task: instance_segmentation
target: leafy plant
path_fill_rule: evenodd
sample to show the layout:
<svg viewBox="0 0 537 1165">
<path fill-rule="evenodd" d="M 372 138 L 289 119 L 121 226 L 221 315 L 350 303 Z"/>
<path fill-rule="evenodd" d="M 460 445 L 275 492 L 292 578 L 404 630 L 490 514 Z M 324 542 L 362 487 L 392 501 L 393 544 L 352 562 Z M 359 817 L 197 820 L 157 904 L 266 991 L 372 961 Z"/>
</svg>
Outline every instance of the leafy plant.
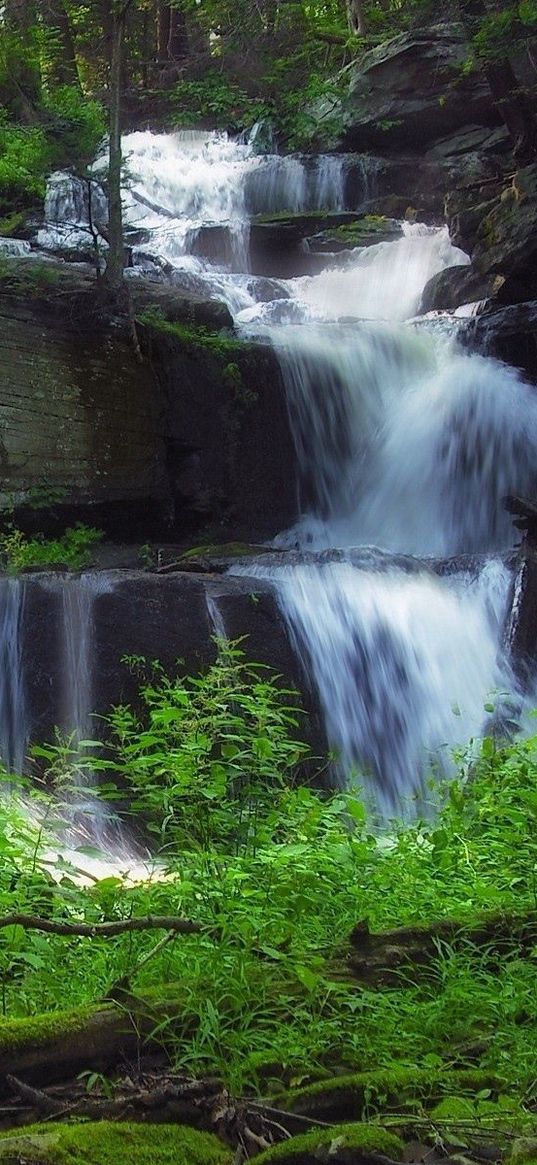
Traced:
<svg viewBox="0 0 537 1165">
<path fill-rule="evenodd" d="M 102 531 L 78 523 L 73 527 L 68 528 L 61 537 L 47 540 L 41 533 L 31 538 L 11 524 L 0 536 L 0 561 L 2 568 L 10 573 L 15 573 L 27 567 L 40 566 L 62 565 L 75 570 L 87 565 L 91 559 L 91 550 L 102 537 Z"/>
</svg>

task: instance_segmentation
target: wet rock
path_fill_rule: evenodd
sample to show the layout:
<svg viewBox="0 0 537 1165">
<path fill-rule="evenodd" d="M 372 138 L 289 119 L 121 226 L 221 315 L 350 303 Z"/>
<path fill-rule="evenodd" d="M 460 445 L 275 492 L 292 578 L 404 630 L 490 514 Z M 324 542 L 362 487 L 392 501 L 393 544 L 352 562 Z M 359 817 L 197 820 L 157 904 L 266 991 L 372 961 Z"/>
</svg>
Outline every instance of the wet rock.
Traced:
<svg viewBox="0 0 537 1165">
<path fill-rule="evenodd" d="M 349 95 L 342 102 L 343 142 L 352 149 L 374 149 L 382 153 L 395 142 L 399 149 L 409 146 L 422 153 L 424 145 L 452 134 L 471 123 L 476 126 L 493 126 L 500 122 L 484 77 L 477 71 L 466 77 L 461 67 L 468 54 L 468 47 L 462 30 L 451 24 L 409 31 L 398 35 L 365 54 L 352 72 Z"/>
<path fill-rule="evenodd" d="M 264 541 L 292 523 L 297 515 L 294 444 L 291 436 L 285 393 L 277 360 L 272 349 L 226 337 L 220 338 L 184 329 L 176 335 L 151 328 L 146 346 L 159 382 L 166 435 L 168 477 L 176 524 L 186 532 L 216 521 L 219 527 L 218 540 Z"/>
<path fill-rule="evenodd" d="M 321 213 L 315 212 L 304 214 L 290 214 L 259 217 L 252 222 L 250 230 L 250 266 L 254 274 L 265 275 L 278 278 L 291 278 L 298 275 L 310 274 L 319 270 L 319 262 L 308 251 L 305 240 L 322 231 L 328 231 L 358 223 L 364 218 L 363 212 L 339 212 Z"/>
<path fill-rule="evenodd" d="M 424 288 L 420 308 L 423 313 L 434 310 L 453 310 L 463 304 L 476 302 L 494 296 L 503 284 L 503 279 L 499 276 L 481 277 L 471 266 L 458 265 L 446 268 L 431 278 Z"/>
<path fill-rule="evenodd" d="M 312 236 L 308 236 L 306 240 L 308 248 L 311 252 L 327 253 L 335 253 L 350 249 L 375 245 L 384 242 L 390 242 L 403 236 L 402 224 L 394 219 L 378 215 L 365 215 L 362 219 L 354 223 L 326 229 Z"/>
<path fill-rule="evenodd" d="M 537 300 L 532 300 L 527 302 L 503 307 L 495 306 L 473 319 L 467 321 L 461 333 L 461 339 L 470 347 L 496 357 L 519 368 L 530 380 L 537 381 Z"/>
<path fill-rule="evenodd" d="M 160 661 L 169 674 L 197 674 L 215 659 L 214 637 L 219 620 L 230 639 L 241 638 L 247 658 L 273 667 L 287 688 L 299 688 L 301 677 L 271 583 L 263 579 L 182 573 L 164 575 L 138 570 L 91 571 L 81 579 L 74 575 L 34 574 L 17 583 L 21 589 L 21 651 L 29 736 L 32 741 L 51 739 L 56 725 L 70 732 L 75 726 L 66 722 L 69 705 L 68 690 L 74 682 L 68 664 L 69 611 L 80 611 L 79 603 L 86 604 L 92 626 L 89 658 L 83 658 L 84 638 L 70 648 L 73 659 L 77 658 L 80 677 L 88 673 L 90 710 L 103 715 L 115 704 L 137 701 L 140 676 L 129 669 L 125 656 Z M 78 623 L 72 632 L 81 635 Z"/>
</svg>

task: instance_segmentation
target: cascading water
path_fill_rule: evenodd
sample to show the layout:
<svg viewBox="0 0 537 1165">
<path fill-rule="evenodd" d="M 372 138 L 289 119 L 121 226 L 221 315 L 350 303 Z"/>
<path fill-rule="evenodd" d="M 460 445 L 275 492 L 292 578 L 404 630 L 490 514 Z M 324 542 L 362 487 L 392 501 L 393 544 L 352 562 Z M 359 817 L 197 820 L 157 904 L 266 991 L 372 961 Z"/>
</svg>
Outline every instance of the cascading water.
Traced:
<svg viewBox="0 0 537 1165">
<path fill-rule="evenodd" d="M 0 581 L 0 758 L 7 771 L 20 774 L 24 772 L 29 729 L 22 652 L 22 626 L 25 598 L 25 584 L 21 579 L 5 578 Z"/>
<path fill-rule="evenodd" d="M 426 281 L 445 267 L 469 261 L 449 243 L 447 231 L 404 223 L 400 239 L 327 257 L 327 268 L 317 275 L 275 282 L 246 275 L 251 214 L 346 209 L 350 185 L 356 189 L 355 207 L 372 196 L 378 164 L 364 157 L 349 186 L 345 158 L 303 159 L 256 154 L 254 142 L 235 142 L 220 134 L 182 132 L 174 135 L 132 134 L 123 141 L 126 164 L 124 207 L 127 227 L 144 238 L 133 242 L 133 263 L 163 269 L 172 281 L 226 300 L 243 335 L 272 344 L 280 362 L 296 449 L 301 517 L 293 529 L 278 536 L 277 545 L 312 551 L 343 547 L 342 561 L 282 566 L 269 570 L 295 646 L 323 712 L 327 734 L 335 753 L 334 778 L 341 781 L 358 769 L 367 775 L 370 796 L 385 813 L 422 797 L 428 766 L 448 764 L 446 749 L 483 731 L 487 718 L 484 706 L 495 693 L 516 692 L 516 683 L 500 653 L 510 574 L 500 558 L 491 558 L 472 571 L 435 575 L 431 570 L 405 571 L 391 552 L 424 557 L 497 553 L 513 544 L 512 527 L 501 503 L 505 494 L 533 492 L 537 483 L 537 405 L 533 392 L 513 369 L 458 347 L 455 317 L 416 317 Z M 226 258 L 201 258 L 202 231 L 225 230 L 232 242 Z M 360 545 L 382 547 L 382 569 L 367 561 L 356 567 L 346 550 Z M 209 610 L 216 628 L 217 610 Z"/>
</svg>

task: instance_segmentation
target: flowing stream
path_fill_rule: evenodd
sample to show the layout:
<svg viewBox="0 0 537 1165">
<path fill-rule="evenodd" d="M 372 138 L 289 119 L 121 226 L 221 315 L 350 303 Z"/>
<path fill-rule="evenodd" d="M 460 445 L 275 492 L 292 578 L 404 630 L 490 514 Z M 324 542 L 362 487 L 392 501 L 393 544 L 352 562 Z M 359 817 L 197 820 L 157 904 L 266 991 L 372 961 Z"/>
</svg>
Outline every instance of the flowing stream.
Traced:
<svg viewBox="0 0 537 1165">
<path fill-rule="evenodd" d="M 144 272 L 226 301 L 243 336 L 272 344 L 282 371 L 295 446 L 299 521 L 275 540 L 281 549 L 315 552 L 340 547 L 340 562 L 319 559 L 275 567 L 248 567 L 272 580 L 295 648 L 323 716 L 327 737 L 334 754 L 334 782 L 363 782 L 370 800 L 385 814 L 423 800 L 428 771 L 449 766 L 450 749 L 487 729 L 490 702 L 521 701 L 502 643 L 512 578 L 503 554 L 514 542 L 512 525 L 501 501 L 508 494 L 532 495 L 537 483 L 537 397 L 515 370 L 458 345 L 458 315 L 418 316 L 421 295 L 427 280 L 445 267 L 469 261 L 451 245 L 446 230 L 403 222 L 399 239 L 327 255 L 320 274 L 271 281 L 249 273 L 250 216 L 261 213 L 358 210 L 375 194 L 379 163 L 368 156 L 352 160 L 354 180 L 348 183 L 350 160 L 340 156 L 311 159 L 256 153 L 256 140 L 233 141 L 223 134 L 186 132 L 172 134 L 133 133 L 124 139 L 125 171 L 124 212 L 132 248 L 131 279 Z M 95 164 L 92 196 L 61 174 L 51 178 L 41 245 L 55 247 L 68 230 L 74 239 L 105 213 L 100 181 L 104 159 Z M 80 704 L 88 706 L 86 674 L 91 612 L 84 613 L 77 639 Z M 363 546 L 384 550 L 367 565 L 353 565 L 350 548 Z M 476 556 L 442 572 L 426 560 Z M 397 555 L 416 556 L 414 570 L 402 568 Z M 16 614 L 8 604 L 4 621 L 4 640 Z M 19 696 L 5 697 L 7 720 Z M 215 631 L 222 632 L 215 609 L 211 611 Z M 85 720 L 80 707 L 72 719 Z"/>
</svg>

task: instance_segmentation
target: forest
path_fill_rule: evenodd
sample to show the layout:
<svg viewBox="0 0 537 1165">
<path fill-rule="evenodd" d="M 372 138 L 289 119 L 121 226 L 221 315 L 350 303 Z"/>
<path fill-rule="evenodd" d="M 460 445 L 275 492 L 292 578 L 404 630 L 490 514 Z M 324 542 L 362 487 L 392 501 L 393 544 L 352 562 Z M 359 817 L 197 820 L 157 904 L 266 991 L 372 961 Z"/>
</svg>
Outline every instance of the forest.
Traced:
<svg viewBox="0 0 537 1165">
<path fill-rule="evenodd" d="M 537 1165 L 537 5 L 524 0 L 165 0 L 3 0 L 0 17 L 0 1162 L 15 1165 L 270 1165 Z"/>
</svg>

